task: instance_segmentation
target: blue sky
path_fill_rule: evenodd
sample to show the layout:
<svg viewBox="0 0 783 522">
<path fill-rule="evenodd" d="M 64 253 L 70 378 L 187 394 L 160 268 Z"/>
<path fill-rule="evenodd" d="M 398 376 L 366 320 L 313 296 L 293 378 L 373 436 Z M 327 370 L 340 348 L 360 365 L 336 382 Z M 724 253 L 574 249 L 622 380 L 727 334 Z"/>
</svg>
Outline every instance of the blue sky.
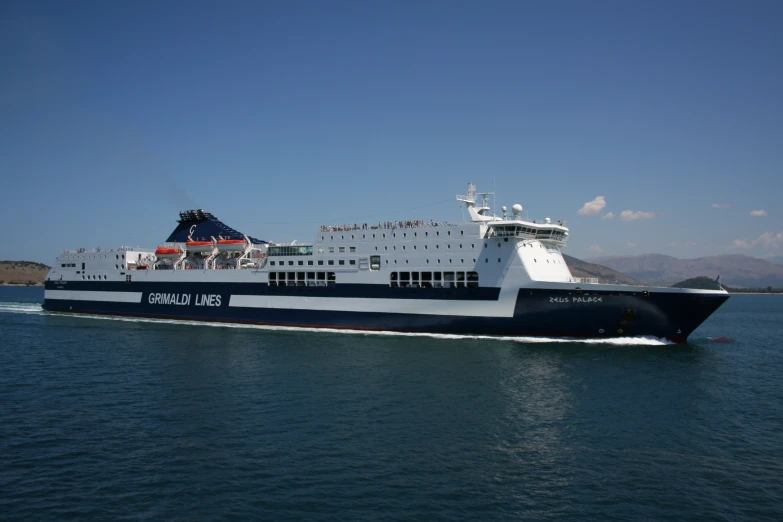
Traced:
<svg viewBox="0 0 783 522">
<path fill-rule="evenodd" d="M 178 210 L 204 207 L 241 231 L 273 241 L 311 241 L 318 225 L 402 219 L 460 220 L 463 216 L 454 198 L 472 180 L 483 190 L 497 189 L 497 206 L 521 203 L 531 217 L 565 219 L 572 232 L 566 253 L 579 257 L 657 252 L 684 258 L 736 252 L 760 257 L 783 254 L 783 30 L 783 3 L 777 1 L 535 2 L 316 2 L 9 2 L 0 3 L 0 216 L 7 227 L 0 258 L 51 262 L 62 248 L 158 245 L 173 230 Z"/>
</svg>

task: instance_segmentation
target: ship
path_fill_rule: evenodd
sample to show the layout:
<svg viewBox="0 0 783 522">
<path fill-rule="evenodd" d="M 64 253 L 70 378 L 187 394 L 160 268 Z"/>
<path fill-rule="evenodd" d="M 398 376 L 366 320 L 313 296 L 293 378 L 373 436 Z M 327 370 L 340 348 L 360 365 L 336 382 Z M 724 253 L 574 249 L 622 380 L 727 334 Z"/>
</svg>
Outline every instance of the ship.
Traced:
<svg viewBox="0 0 783 522">
<path fill-rule="evenodd" d="M 690 334 L 730 297 L 726 291 L 604 283 L 595 278 L 573 277 L 561 253 L 570 238 L 565 220 L 531 219 L 518 203 L 498 214 L 489 204 L 495 193 L 479 191 L 469 182 L 466 194 L 456 196 L 463 209 L 462 222 L 411 220 L 319 226 L 312 243 L 268 241 L 248 236 L 226 225 L 212 213 L 200 209 L 180 212 L 176 227 L 165 242 L 154 248 L 75 249 L 62 251 L 46 278 L 43 309 L 54 312 L 333 329 L 522 337 L 547 337 L 589 339 L 646 336 L 684 343 Z"/>
</svg>

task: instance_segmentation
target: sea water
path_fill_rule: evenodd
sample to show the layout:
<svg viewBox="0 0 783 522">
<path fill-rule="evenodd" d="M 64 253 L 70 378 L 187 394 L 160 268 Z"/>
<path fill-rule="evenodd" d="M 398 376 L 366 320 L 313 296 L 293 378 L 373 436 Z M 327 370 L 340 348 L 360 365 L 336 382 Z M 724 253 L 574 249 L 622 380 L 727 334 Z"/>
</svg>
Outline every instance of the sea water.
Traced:
<svg viewBox="0 0 783 522">
<path fill-rule="evenodd" d="M 783 295 L 735 295 L 692 335 L 686 346 L 646 338 L 605 341 L 383 334 L 237 326 L 53 314 L 41 311 L 41 288 L 1 288 L 0 301 L 0 519 L 165 520 L 251 519 L 274 520 L 782 520 L 783 508 Z"/>
</svg>

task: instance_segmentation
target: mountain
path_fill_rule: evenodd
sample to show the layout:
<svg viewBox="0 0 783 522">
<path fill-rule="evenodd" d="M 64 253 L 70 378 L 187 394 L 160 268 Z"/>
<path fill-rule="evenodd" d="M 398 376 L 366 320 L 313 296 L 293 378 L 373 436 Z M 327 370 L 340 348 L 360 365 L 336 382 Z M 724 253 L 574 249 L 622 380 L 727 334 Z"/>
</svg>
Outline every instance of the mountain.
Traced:
<svg viewBox="0 0 783 522">
<path fill-rule="evenodd" d="M 701 276 L 695 278 L 689 279 L 673 285 L 671 287 L 680 288 L 700 289 L 709 290 L 717 290 L 724 289 L 730 292 L 734 290 L 728 287 L 727 287 L 708 277 Z"/>
<path fill-rule="evenodd" d="M 783 256 L 774 256 L 772 257 L 766 258 L 766 260 L 772 263 L 780 265 L 783 265 Z"/>
<path fill-rule="evenodd" d="M 769 261 L 742 255 L 725 255 L 705 257 L 693 259 L 683 259 L 657 254 L 647 254 L 634 256 L 617 256 L 594 258 L 589 260 L 626 274 L 647 284 L 662 285 L 670 285 L 684 280 L 702 276 L 714 279 L 720 274 L 722 284 L 740 288 L 783 287 L 783 265 L 777 265 Z"/>
<path fill-rule="evenodd" d="M 50 268 L 49 266 L 39 263 L 27 261 L 0 261 L 0 284 L 32 284 L 39 285 L 43 284 L 47 273 Z"/>
<path fill-rule="evenodd" d="M 562 255 L 573 277 L 588 278 L 598 277 L 600 283 L 643 284 L 626 275 L 601 265 L 589 263 L 567 255 Z"/>
</svg>

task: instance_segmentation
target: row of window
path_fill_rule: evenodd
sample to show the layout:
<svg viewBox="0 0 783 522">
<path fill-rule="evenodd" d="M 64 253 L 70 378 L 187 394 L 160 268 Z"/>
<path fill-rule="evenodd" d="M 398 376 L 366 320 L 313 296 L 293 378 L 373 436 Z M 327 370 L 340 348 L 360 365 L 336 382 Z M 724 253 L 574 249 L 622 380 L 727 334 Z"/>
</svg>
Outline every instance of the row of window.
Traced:
<svg viewBox="0 0 783 522">
<path fill-rule="evenodd" d="M 346 251 L 346 247 L 344 246 L 339 246 L 337 252 L 341 253 L 345 253 Z M 357 252 L 356 251 L 356 247 L 355 246 L 351 246 L 349 247 L 348 248 L 348 252 L 353 253 Z M 335 247 L 331 246 L 327 248 L 329 253 L 334 253 L 335 251 Z M 319 248 L 317 252 L 322 253 L 324 252 L 324 248 Z"/>
<path fill-rule="evenodd" d="M 61 267 L 65 268 L 68 267 L 76 267 L 76 264 L 74 263 L 65 263 L 61 264 Z"/>
<path fill-rule="evenodd" d="M 288 256 L 313 255 L 313 249 L 312 245 L 286 245 L 284 246 L 269 246 L 267 250 L 267 256 Z"/>
<path fill-rule="evenodd" d="M 336 274 L 333 272 L 269 272 L 269 286 L 333 286 L 336 282 Z"/>
<path fill-rule="evenodd" d="M 339 259 L 336 264 L 340 266 L 346 266 L 344 265 L 352 266 L 356 265 L 356 259 L 343 260 L 345 259 Z M 270 260 L 270 266 L 285 266 L 287 261 L 280 260 L 278 261 Z M 296 266 L 305 266 L 304 260 L 299 260 L 296 262 Z M 335 260 L 327 260 L 326 264 L 330 266 L 335 266 Z M 288 260 L 287 263 L 288 266 L 295 266 L 294 260 Z M 314 266 L 314 261 L 309 259 L 307 262 L 307 266 Z M 325 264 L 324 260 L 318 260 L 317 263 L 318 266 L 322 266 Z"/>
<path fill-rule="evenodd" d="M 451 249 L 451 244 L 447 244 L 445 249 Z M 424 244 L 424 249 L 428 249 L 428 244 Z M 459 249 L 463 249 L 463 244 L 459 244 Z M 471 244 L 471 249 L 475 249 L 475 244 Z M 396 245 L 392 245 L 392 249 L 396 251 Z M 406 245 L 402 245 L 402 250 L 406 250 Z M 440 245 L 436 244 L 434 248 L 439 249 Z M 417 245 L 413 245 L 413 249 L 415 250 L 417 249 Z M 388 246 L 384 246 L 384 250 L 388 250 Z M 375 248 L 376 252 L 378 249 L 378 245 Z M 500 246 L 500 244 L 497 245 Z"/>
<path fill-rule="evenodd" d="M 479 277 L 478 273 L 473 271 L 465 272 L 460 271 L 454 272 L 449 271 L 443 272 L 438 271 L 434 272 L 424 271 L 426 272 L 392 272 L 390 275 L 390 286 L 395 287 L 426 288 L 479 288 Z"/>
</svg>

